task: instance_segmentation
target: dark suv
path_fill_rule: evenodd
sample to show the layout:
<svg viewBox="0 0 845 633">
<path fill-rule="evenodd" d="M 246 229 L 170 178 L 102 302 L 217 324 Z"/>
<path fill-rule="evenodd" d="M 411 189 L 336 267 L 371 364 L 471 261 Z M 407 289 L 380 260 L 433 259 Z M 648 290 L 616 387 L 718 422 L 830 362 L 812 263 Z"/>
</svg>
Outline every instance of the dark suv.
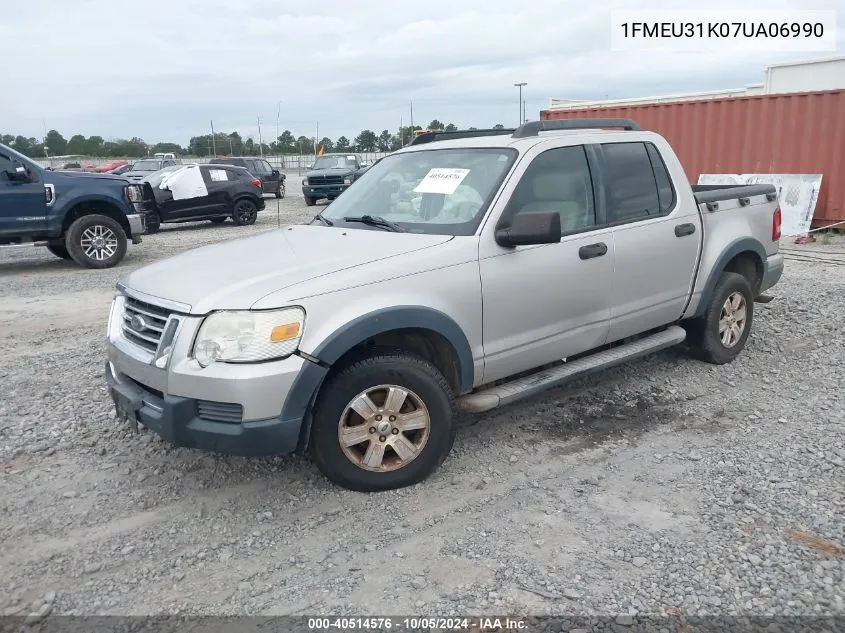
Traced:
<svg viewBox="0 0 845 633">
<path fill-rule="evenodd" d="M 211 159 L 211 164 L 223 164 L 237 166 L 246 168 L 249 172 L 260 180 L 262 184 L 262 189 L 264 193 L 272 193 L 278 198 L 283 198 L 285 194 L 285 175 L 280 173 L 280 171 L 272 167 L 268 161 L 262 158 L 256 157 L 235 157 L 233 158 L 223 157 Z"/>
<path fill-rule="evenodd" d="M 319 156 L 311 166 L 302 182 L 302 189 L 306 204 L 313 207 L 319 199 L 334 200 L 370 167 L 359 154 L 333 153 Z"/>
<path fill-rule="evenodd" d="M 266 208 L 259 180 L 244 168 L 226 165 L 195 164 L 196 165 L 170 166 L 150 175 L 140 183 L 143 187 L 141 208 L 146 215 L 147 234 L 158 232 L 161 223 L 176 223 L 209 220 L 214 223 L 223 223 L 230 217 L 237 226 L 255 224 L 259 210 Z M 163 180 L 168 177 L 174 179 L 176 172 L 182 172 L 183 186 L 167 183 L 161 188 Z M 185 174 L 186 170 L 198 170 L 200 174 Z"/>
</svg>

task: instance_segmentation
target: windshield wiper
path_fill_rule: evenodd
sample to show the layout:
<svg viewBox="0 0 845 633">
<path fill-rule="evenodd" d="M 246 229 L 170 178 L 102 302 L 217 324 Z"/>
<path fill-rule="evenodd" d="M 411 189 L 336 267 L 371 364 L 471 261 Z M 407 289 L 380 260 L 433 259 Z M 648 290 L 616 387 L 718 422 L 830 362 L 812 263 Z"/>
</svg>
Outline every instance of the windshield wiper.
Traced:
<svg viewBox="0 0 845 633">
<path fill-rule="evenodd" d="M 326 218 L 320 213 L 321 214 L 317 214 L 314 218 L 315 220 L 319 220 L 321 221 L 328 226 L 334 226 L 334 222 Z"/>
<path fill-rule="evenodd" d="M 386 229 L 395 232 L 406 232 L 406 230 L 400 226 L 388 220 L 377 216 L 363 215 L 364 216 L 352 217 L 345 217 L 342 219 L 346 222 L 358 222 Z"/>
</svg>

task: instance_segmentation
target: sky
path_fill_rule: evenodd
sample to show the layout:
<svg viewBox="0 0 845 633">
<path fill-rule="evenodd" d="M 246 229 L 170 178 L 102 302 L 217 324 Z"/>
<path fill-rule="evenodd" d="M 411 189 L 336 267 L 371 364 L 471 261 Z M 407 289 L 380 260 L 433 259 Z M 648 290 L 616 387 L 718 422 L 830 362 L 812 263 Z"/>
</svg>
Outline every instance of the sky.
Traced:
<svg viewBox="0 0 845 633">
<path fill-rule="evenodd" d="M 525 82 L 524 95 L 528 119 L 536 119 L 551 97 L 575 99 L 620 98 L 739 87 L 762 81 L 765 64 L 845 53 L 845 0 L 710 1 L 664 0 L 662 9 L 759 10 L 812 8 L 837 10 L 837 52 L 816 53 L 738 53 L 723 51 L 689 53 L 617 52 L 610 49 L 611 10 L 647 10 L 659 5 L 638 0 L 425 0 L 323 0 L 297 3 L 286 0 L 91 0 L 0 0 L 5 5 L 0 23 L 0 132 L 42 138 L 45 129 L 57 129 L 65 136 L 141 137 L 149 143 L 172 141 L 185 145 L 191 136 L 207 134 L 212 120 L 216 131 L 237 131 L 258 141 L 258 119 L 265 143 L 287 128 L 297 135 L 353 138 L 361 129 L 394 130 L 411 119 L 421 126 L 436 118 L 462 127 L 518 124 L 518 82 Z"/>
</svg>

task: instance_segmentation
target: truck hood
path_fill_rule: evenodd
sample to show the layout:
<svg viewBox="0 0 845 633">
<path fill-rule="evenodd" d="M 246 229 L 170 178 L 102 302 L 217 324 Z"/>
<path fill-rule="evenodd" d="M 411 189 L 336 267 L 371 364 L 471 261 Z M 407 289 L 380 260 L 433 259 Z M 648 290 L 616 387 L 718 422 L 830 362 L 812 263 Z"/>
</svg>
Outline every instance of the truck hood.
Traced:
<svg viewBox="0 0 845 633">
<path fill-rule="evenodd" d="M 134 271 L 121 280 L 121 284 L 131 290 L 188 306 L 191 314 L 203 314 L 220 309 L 248 309 L 266 295 L 339 271 L 432 247 L 449 241 L 453 237 L 444 235 L 431 235 L 300 225 L 295 225 L 246 238 L 233 240 L 192 250 Z M 308 293 L 297 288 L 303 295 Z"/>
<path fill-rule="evenodd" d="M 106 180 L 112 182 L 126 182 L 122 175 L 116 175 L 100 173 L 79 171 L 62 171 L 58 170 L 50 171 L 45 170 L 43 173 L 46 181 L 51 184 L 56 184 L 58 181 L 67 179 L 77 181 L 83 179 L 89 179 Z"/>
<path fill-rule="evenodd" d="M 346 168 L 331 168 L 325 169 L 311 170 L 307 172 L 306 177 L 317 176 L 343 176 L 348 175 L 353 173 L 353 170 Z"/>
</svg>

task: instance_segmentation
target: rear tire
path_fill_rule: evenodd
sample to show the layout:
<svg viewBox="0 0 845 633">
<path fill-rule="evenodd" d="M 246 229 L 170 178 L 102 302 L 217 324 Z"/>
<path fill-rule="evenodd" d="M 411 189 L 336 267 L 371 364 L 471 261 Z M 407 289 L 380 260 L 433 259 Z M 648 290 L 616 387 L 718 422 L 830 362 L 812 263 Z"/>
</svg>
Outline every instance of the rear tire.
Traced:
<svg viewBox="0 0 845 633">
<path fill-rule="evenodd" d="M 753 320 L 754 300 L 752 288 L 747 278 L 737 273 L 724 272 L 716 285 L 704 315 L 687 323 L 688 341 L 695 356 L 701 360 L 713 364 L 724 364 L 732 362 L 743 350 L 749 337 Z"/>
<path fill-rule="evenodd" d="M 285 186 L 282 184 L 280 184 L 277 189 L 275 193 L 275 197 L 278 199 L 283 199 L 285 195 Z"/>
<path fill-rule="evenodd" d="M 126 253 L 127 247 L 127 239 L 125 231 L 117 221 L 107 216 L 96 214 L 83 216 L 72 223 L 67 232 L 65 241 L 66 247 L 72 259 L 78 264 L 85 267 L 95 269 L 103 269 L 113 267 L 122 260 Z"/>
<path fill-rule="evenodd" d="M 455 427 L 453 422 L 454 396 L 448 383 L 440 371 L 427 361 L 402 351 L 383 351 L 354 363 L 328 379 L 320 392 L 314 407 L 311 449 L 315 462 L 323 474 L 333 482 L 348 489 L 364 492 L 384 491 L 412 485 L 425 479 L 440 466 L 452 448 L 455 436 Z M 340 439 L 345 436 L 349 438 L 345 443 Z M 358 414 L 362 409 L 367 417 Z"/>
<path fill-rule="evenodd" d="M 252 225 L 256 222 L 258 213 L 257 206 L 251 200 L 245 199 L 235 201 L 232 216 L 234 223 L 238 226 Z"/>
<path fill-rule="evenodd" d="M 315 206 L 316 203 L 316 199 L 306 196 L 305 197 L 305 201 L 306 205 L 310 207 Z"/>
<path fill-rule="evenodd" d="M 47 246 L 47 248 L 51 253 L 60 258 L 66 260 L 71 260 L 72 258 L 67 249 L 64 245 L 58 244 L 52 244 Z"/>
</svg>

